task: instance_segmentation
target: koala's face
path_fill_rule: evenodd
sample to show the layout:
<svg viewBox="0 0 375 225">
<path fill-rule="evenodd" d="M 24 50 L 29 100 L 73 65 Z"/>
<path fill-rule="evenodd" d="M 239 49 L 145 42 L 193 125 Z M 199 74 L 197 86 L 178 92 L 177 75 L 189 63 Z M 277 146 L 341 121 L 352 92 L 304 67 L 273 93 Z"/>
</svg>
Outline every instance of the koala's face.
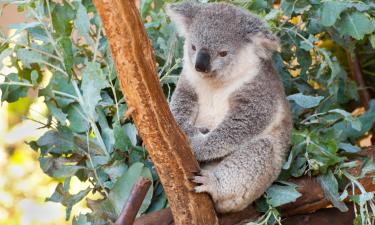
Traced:
<svg viewBox="0 0 375 225">
<path fill-rule="evenodd" d="M 266 48 L 272 49 L 272 42 L 277 43 L 277 39 L 265 28 L 261 20 L 247 12 L 237 7 L 228 4 L 216 3 L 200 4 L 189 2 L 174 4 L 167 6 L 167 13 L 175 23 L 179 32 L 185 39 L 185 60 L 191 68 L 197 71 L 202 77 L 215 78 L 221 78 L 230 72 L 238 60 L 238 53 L 248 45 L 254 45 L 254 48 L 247 48 L 252 50 L 254 55 L 258 55 L 262 58 L 262 51 L 266 55 Z"/>
<path fill-rule="evenodd" d="M 189 28 L 190 33 L 186 36 L 185 43 L 185 51 L 187 51 L 189 59 L 188 59 L 191 66 L 193 68 L 203 76 L 214 77 L 218 77 L 223 76 L 226 70 L 233 64 L 236 59 L 236 54 L 244 43 L 244 41 L 240 35 L 238 29 L 232 26 L 228 26 L 228 25 L 229 15 L 223 17 L 222 13 L 212 12 L 206 12 L 206 16 L 198 17 L 195 19 Z"/>
</svg>

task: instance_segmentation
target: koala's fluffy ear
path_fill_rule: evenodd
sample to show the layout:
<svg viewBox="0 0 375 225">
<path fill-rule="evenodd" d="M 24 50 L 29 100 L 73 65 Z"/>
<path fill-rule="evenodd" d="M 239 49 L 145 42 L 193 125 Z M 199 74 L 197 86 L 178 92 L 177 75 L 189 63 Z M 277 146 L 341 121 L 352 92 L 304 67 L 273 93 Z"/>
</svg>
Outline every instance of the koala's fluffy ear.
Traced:
<svg viewBox="0 0 375 225">
<path fill-rule="evenodd" d="M 273 34 L 269 31 L 268 30 L 266 31 L 260 32 L 256 34 L 251 36 L 251 42 L 253 42 L 255 46 L 258 46 L 258 55 L 263 58 L 269 58 L 272 56 L 273 52 L 277 51 L 280 52 L 281 48 L 280 46 L 279 39 Z"/>
<path fill-rule="evenodd" d="M 191 25 L 193 19 L 197 12 L 198 8 L 196 3 L 189 1 L 184 1 L 186 2 L 171 4 L 167 4 L 166 8 L 166 12 L 167 14 L 175 24 L 177 28 L 178 32 L 180 36 L 184 36 L 186 35 L 190 25 Z"/>
</svg>

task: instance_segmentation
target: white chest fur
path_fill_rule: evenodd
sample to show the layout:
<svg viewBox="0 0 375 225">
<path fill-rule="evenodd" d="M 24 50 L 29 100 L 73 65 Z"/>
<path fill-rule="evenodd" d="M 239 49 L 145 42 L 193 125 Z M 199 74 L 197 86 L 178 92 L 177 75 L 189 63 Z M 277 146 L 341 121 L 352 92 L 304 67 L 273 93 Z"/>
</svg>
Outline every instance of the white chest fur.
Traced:
<svg viewBox="0 0 375 225">
<path fill-rule="evenodd" d="M 195 123 L 195 127 L 205 127 L 211 130 L 215 128 L 224 118 L 228 111 L 229 107 L 229 98 L 232 93 L 234 88 L 233 86 L 223 87 L 213 87 L 212 85 L 203 83 L 195 88 L 198 96 L 198 112 Z"/>
<path fill-rule="evenodd" d="M 248 45 L 243 48 L 238 54 L 234 63 L 226 73 L 226 78 L 224 82 L 219 83 L 202 78 L 192 67 L 191 62 L 185 61 L 184 69 L 186 72 L 187 78 L 196 92 L 198 97 L 198 113 L 193 123 L 197 127 L 204 127 L 211 130 L 215 128 L 223 121 L 229 110 L 230 103 L 229 101 L 232 94 L 238 90 L 244 85 L 249 82 L 258 74 L 258 70 L 257 66 L 259 59 L 255 53 L 254 46 Z"/>
</svg>

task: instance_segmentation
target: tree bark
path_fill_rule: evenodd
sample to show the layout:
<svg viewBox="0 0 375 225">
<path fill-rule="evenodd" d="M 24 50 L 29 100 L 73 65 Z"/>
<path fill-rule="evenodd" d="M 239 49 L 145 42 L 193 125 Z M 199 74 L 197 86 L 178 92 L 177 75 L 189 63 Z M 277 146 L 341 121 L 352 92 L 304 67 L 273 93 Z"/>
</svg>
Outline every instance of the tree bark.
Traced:
<svg viewBox="0 0 375 225">
<path fill-rule="evenodd" d="M 133 185 L 130 195 L 119 217 L 116 221 L 115 225 L 133 225 L 135 219 L 144 199 L 146 195 L 151 184 L 151 180 L 147 179 L 143 177 L 140 177 L 137 182 Z"/>
<path fill-rule="evenodd" d="M 282 217 L 288 217 L 315 212 L 316 211 L 327 207 L 332 204 L 325 198 L 323 190 L 315 178 L 306 176 L 297 179 L 295 178 L 288 180 L 297 185 L 297 190 L 303 195 L 294 202 L 285 205 L 280 208 Z M 257 212 L 254 206 L 250 205 L 245 209 L 239 212 L 226 214 L 219 214 L 219 225 L 225 225 L 244 224 L 242 223 L 253 221 L 258 218 L 261 214 Z M 169 225 L 174 222 L 169 208 L 160 211 L 147 214 L 136 219 L 134 225 Z M 372 183 L 374 172 L 360 181 L 366 190 L 370 192 L 375 191 L 375 184 Z M 374 160 L 375 158 L 375 147 L 370 147 L 360 153 L 362 156 L 366 156 Z M 359 175 L 361 166 L 360 166 L 349 171 L 353 175 Z"/>
<path fill-rule="evenodd" d="M 353 225 L 353 221 L 355 217 L 353 205 L 352 204 L 348 205 L 349 211 L 344 213 L 335 208 L 330 208 L 318 210 L 317 212 L 310 214 L 297 215 L 295 216 L 289 217 L 283 220 L 282 219 L 282 224 L 285 225 Z"/>
<path fill-rule="evenodd" d="M 196 194 L 190 191 L 194 185 L 187 179 L 192 176 L 192 172 L 199 170 L 199 166 L 194 157 L 186 137 L 175 122 L 159 83 L 152 47 L 145 31 L 134 1 L 122 0 L 94 0 L 98 12 L 102 20 L 104 29 L 107 35 L 121 87 L 129 107 L 135 109 L 131 115 L 145 144 L 165 190 L 174 218 L 174 222 L 179 225 L 186 224 L 209 225 L 218 223 L 212 202 L 207 194 Z"/>
</svg>

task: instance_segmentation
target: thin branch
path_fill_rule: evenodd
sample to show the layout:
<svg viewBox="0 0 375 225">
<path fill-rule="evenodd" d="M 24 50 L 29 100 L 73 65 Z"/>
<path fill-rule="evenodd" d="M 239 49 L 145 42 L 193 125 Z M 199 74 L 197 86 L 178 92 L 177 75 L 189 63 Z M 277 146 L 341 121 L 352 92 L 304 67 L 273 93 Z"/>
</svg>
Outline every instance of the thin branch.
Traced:
<svg viewBox="0 0 375 225">
<path fill-rule="evenodd" d="M 133 186 L 126 204 L 125 204 L 121 213 L 115 224 L 118 225 L 133 225 L 135 219 L 143 201 L 146 195 L 151 184 L 151 180 L 141 177 L 139 179 Z"/>
</svg>

